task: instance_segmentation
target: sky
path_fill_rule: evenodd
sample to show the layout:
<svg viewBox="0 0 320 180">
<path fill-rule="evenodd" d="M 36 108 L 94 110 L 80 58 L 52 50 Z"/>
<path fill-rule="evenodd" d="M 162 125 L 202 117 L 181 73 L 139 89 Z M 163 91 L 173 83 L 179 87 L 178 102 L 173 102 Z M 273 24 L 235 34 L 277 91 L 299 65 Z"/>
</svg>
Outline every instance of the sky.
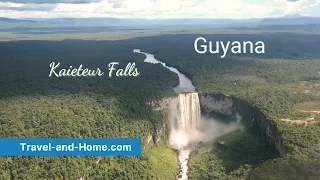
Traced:
<svg viewBox="0 0 320 180">
<path fill-rule="evenodd" d="M 278 17 L 293 14 L 300 14 L 306 16 L 320 16 L 320 0 L 0 0 L 0 17 L 15 18 L 46 18 L 69 17 L 83 18 L 90 17 L 104 17 L 127 18 L 167 19 L 168 18 L 212 18 L 216 19 L 227 18 L 237 19 L 273 17 Z"/>
</svg>

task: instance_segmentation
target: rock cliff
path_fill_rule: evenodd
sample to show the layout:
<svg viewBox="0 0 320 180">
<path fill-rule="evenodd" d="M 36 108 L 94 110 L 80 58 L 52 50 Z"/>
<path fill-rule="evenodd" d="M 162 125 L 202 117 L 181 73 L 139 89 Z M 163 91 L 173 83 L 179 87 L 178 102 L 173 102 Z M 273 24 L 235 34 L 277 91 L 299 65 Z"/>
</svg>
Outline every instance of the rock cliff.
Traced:
<svg viewBox="0 0 320 180">
<path fill-rule="evenodd" d="M 200 105 L 203 112 L 216 113 L 224 115 L 229 116 L 233 115 L 236 111 L 242 115 L 240 116 L 252 118 L 250 119 L 243 119 L 243 121 L 253 121 L 248 123 L 243 124 L 250 124 L 248 128 L 252 130 L 277 150 L 280 156 L 285 156 L 285 149 L 282 140 L 281 132 L 278 130 L 277 126 L 273 121 L 269 119 L 258 109 L 252 107 L 243 101 L 238 99 L 223 95 L 217 94 L 199 93 Z M 245 109 L 244 106 L 248 106 Z"/>
<path fill-rule="evenodd" d="M 200 104 L 202 112 L 212 113 L 210 112 L 218 113 L 222 115 L 226 115 L 228 116 L 233 114 L 234 113 L 233 104 L 233 99 L 226 96 L 218 94 L 211 94 L 203 93 L 199 93 L 199 96 Z"/>
<path fill-rule="evenodd" d="M 278 129 L 277 125 L 271 120 L 270 120 L 261 112 L 257 110 L 253 115 L 253 127 L 260 136 L 262 138 L 266 140 L 271 145 L 275 147 L 281 157 L 285 155 L 285 150 L 282 139 L 281 133 Z"/>
</svg>

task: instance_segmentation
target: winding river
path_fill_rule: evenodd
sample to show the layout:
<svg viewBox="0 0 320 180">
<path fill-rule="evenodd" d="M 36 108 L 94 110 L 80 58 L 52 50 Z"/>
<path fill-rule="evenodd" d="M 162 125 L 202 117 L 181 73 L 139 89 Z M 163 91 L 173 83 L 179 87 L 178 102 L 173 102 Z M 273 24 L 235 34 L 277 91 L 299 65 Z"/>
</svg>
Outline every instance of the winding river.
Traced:
<svg viewBox="0 0 320 180">
<path fill-rule="evenodd" d="M 195 88 L 193 85 L 191 80 L 187 78 L 184 74 L 181 73 L 175 68 L 167 66 L 166 64 L 156 59 L 155 58 L 153 54 L 146 53 L 139 50 L 134 50 L 134 52 L 139 53 L 146 55 L 146 59 L 143 61 L 147 63 L 158 64 L 162 64 L 162 66 L 177 74 L 179 78 L 179 85 L 174 88 L 175 92 L 179 94 L 182 93 L 186 93 L 195 92 Z"/>
<path fill-rule="evenodd" d="M 134 52 L 136 53 L 140 53 L 146 55 L 146 59 L 143 61 L 147 63 L 158 64 L 162 64 L 162 66 L 177 74 L 179 78 L 179 83 L 175 88 L 174 86 L 174 91 L 179 94 L 184 93 L 188 93 L 195 92 L 195 86 L 193 85 L 191 80 L 187 78 L 184 74 L 181 73 L 175 68 L 168 66 L 164 63 L 156 59 L 155 58 L 153 54 L 142 52 L 138 49 L 135 49 Z M 178 156 L 180 164 L 181 171 L 180 172 L 177 179 L 182 180 L 187 180 L 188 178 L 187 174 L 188 170 L 188 165 L 187 167 L 190 150 L 188 149 L 178 149 Z"/>
</svg>

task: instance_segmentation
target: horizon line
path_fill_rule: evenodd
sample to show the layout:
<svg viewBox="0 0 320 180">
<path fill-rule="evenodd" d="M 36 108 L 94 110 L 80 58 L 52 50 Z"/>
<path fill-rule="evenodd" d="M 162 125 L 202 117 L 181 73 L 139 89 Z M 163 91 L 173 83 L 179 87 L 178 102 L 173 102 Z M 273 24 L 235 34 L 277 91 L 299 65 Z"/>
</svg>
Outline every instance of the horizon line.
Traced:
<svg viewBox="0 0 320 180">
<path fill-rule="evenodd" d="M 293 15 L 299 15 L 299 17 L 287 17 L 288 19 L 293 18 L 291 19 L 298 18 L 320 18 L 320 16 L 306 16 L 298 14 L 291 14 L 289 15 L 273 17 L 267 17 L 247 18 L 220 18 L 204 17 L 198 18 L 200 17 L 184 17 L 178 18 L 180 17 L 166 18 L 147 18 L 139 17 L 135 18 L 127 17 L 107 17 L 109 16 L 103 17 L 96 16 L 88 17 L 71 17 L 73 16 L 65 17 L 45 17 L 37 18 L 19 17 L 15 17 L 17 18 L 11 17 L 3 17 L 5 16 L 0 17 L 1 18 L 22 20 L 39 19 L 105 19 L 103 18 L 108 19 L 106 18 L 113 19 L 119 19 L 138 20 L 184 20 L 182 19 L 191 20 L 245 20 L 264 19 L 271 19 L 280 18 Z"/>
</svg>

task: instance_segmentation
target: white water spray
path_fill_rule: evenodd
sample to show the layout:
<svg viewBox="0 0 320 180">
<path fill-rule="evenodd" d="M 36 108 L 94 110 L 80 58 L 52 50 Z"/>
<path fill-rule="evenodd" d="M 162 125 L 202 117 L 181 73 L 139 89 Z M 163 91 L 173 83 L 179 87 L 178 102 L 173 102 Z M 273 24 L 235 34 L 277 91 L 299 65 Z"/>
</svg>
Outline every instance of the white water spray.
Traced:
<svg viewBox="0 0 320 180">
<path fill-rule="evenodd" d="M 180 132 L 185 133 L 190 133 L 198 127 L 198 124 L 201 118 L 200 105 L 198 95 L 198 93 L 188 93 L 184 94 L 179 94 L 179 98 L 178 117 L 178 126 L 174 129 L 176 129 Z"/>
<path fill-rule="evenodd" d="M 198 93 L 182 93 L 184 94 L 179 94 L 178 99 L 172 101 L 171 107 L 172 112 L 170 117 L 171 127 L 171 133 L 169 143 L 170 147 L 178 150 L 179 155 L 179 159 L 181 167 L 181 172 L 177 179 L 183 180 L 187 180 L 188 178 L 187 174 L 188 170 L 188 160 L 190 152 L 190 145 L 192 145 L 192 138 L 198 130 L 197 128 L 201 126 L 201 117 L 200 104 L 199 100 Z"/>
<path fill-rule="evenodd" d="M 200 141 L 205 142 L 209 142 L 222 135 L 235 130 L 239 129 L 243 129 L 243 125 L 240 121 L 241 117 L 237 117 L 237 121 L 229 124 L 221 123 L 211 119 L 201 118 L 200 102 L 199 101 L 198 93 L 195 93 L 195 88 L 190 80 L 185 75 L 181 73 L 175 68 L 167 66 L 166 64 L 154 58 L 154 55 L 143 52 L 141 52 L 138 48 L 133 51 L 136 53 L 146 54 L 146 58 L 144 62 L 156 64 L 162 64 L 162 66 L 177 74 L 179 77 L 179 85 L 174 88 L 175 92 L 179 94 L 178 98 L 175 98 L 170 101 L 169 108 L 169 112 L 168 117 L 171 124 L 171 129 L 169 143 L 169 147 L 178 150 L 178 156 L 181 168 L 180 174 L 177 177 L 178 180 L 188 180 L 188 161 L 191 149 L 191 147 L 199 143 Z"/>
<path fill-rule="evenodd" d="M 196 146 L 201 142 L 205 143 L 210 142 L 224 134 L 237 130 L 243 129 L 243 126 L 241 122 L 241 118 L 238 114 L 236 117 L 236 121 L 230 123 L 226 123 L 220 122 L 210 118 L 201 117 L 200 103 L 199 100 L 198 93 L 182 93 L 184 94 L 179 94 L 178 98 L 174 99 L 170 102 L 169 111 L 169 120 L 171 124 L 171 132 L 169 142 L 169 146 L 174 149 L 178 150 L 178 157 L 180 162 L 181 168 L 180 173 L 177 178 L 179 180 L 188 180 L 188 161 L 191 149 Z"/>
</svg>

